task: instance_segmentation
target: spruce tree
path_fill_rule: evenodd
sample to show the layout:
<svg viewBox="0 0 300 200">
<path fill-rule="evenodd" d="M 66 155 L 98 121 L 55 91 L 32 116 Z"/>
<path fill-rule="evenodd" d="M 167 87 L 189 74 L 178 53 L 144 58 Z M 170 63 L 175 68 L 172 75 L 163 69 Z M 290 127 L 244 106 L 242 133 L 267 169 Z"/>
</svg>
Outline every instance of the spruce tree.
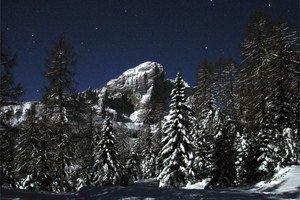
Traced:
<svg viewBox="0 0 300 200">
<path fill-rule="evenodd" d="M 297 163 L 295 151 L 296 145 L 289 142 L 297 139 L 297 117 L 299 108 L 298 103 L 298 94 L 295 89 L 299 83 L 297 80 L 297 67 L 298 63 L 295 48 L 297 44 L 297 39 L 294 33 L 289 32 L 287 26 L 283 23 L 274 26 L 270 18 L 262 13 L 255 13 L 250 19 L 246 32 L 246 39 L 242 46 L 243 63 L 243 67 L 239 76 L 239 105 L 243 111 L 240 117 L 243 124 L 243 134 L 246 138 L 247 142 L 247 152 L 245 156 L 241 177 L 245 183 L 251 184 L 264 179 L 270 178 L 275 172 L 278 167 L 288 165 L 292 163 Z"/>
<path fill-rule="evenodd" d="M 149 157 L 154 157 L 154 159 L 155 165 L 154 163 L 155 171 L 155 176 L 158 176 L 159 172 L 160 171 L 162 167 L 159 155 L 159 153 L 162 148 L 162 144 L 161 142 L 163 134 L 163 122 L 165 113 L 164 108 L 164 101 L 160 99 L 154 104 L 154 108 L 151 109 L 147 117 L 148 119 L 148 123 L 155 123 L 152 125 L 153 129 L 153 133 L 151 136 L 152 145 L 151 152 L 152 155 Z"/>
<path fill-rule="evenodd" d="M 155 176 L 155 165 L 156 165 L 154 152 L 153 137 L 150 126 L 147 122 L 143 122 L 146 123 L 142 128 L 143 130 L 139 136 L 138 141 L 139 139 L 138 143 L 139 149 L 138 147 L 137 152 L 140 152 L 141 162 L 141 164 L 142 178 L 145 179 L 151 178 Z"/>
<path fill-rule="evenodd" d="M 39 129 L 39 122 L 36 111 L 37 111 L 36 104 L 37 103 L 33 103 L 29 109 L 26 114 L 26 119 L 21 126 L 21 133 L 16 146 L 17 149 L 16 158 L 18 160 L 18 164 L 16 170 L 17 174 L 19 175 L 19 179 L 23 179 L 20 185 L 23 189 L 27 189 L 38 190 L 38 178 L 37 178 L 39 171 L 38 165 L 39 161 L 40 151 L 40 141 L 39 136 L 40 138 L 41 133 Z"/>
<path fill-rule="evenodd" d="M 268 95 L 268 85 L 269 83 L 268 72 L 270 68 L 270 62 L 267 56 L 270 49 L 270 38 L 272 31 L 272 25 L 270 17 L 262 13 L 254 13 L 251 17 L 247 25 L 245 42 L 242 45 L 242 49 L 243 63 L 241 72 L 239 78 L 239 100 L 244 109 L 243 114 L 243 119 L 244 127 L 243 134 L 245 134 L 248 142 L 247 156 L 244 164 L 245 168 L 244 180 L 249 184 L 263 179 L 273 174 L 274 172 L 274 152 L 275 148 L 273 146 L 274 143 L 272 135 L 274 136 L 274 128 L 271 122 L 271 116 L 269 110 L 267 95 Z"/>
<path fill-rule="evenodd" d="M 19 187 L 25 189 L 29 189 L 39 191 L 41 190 L 46 191 L 52 191 L 51 185 L 52 177 L 51 168 L 53 155 L 49 152 L 49 148 L 51 141 L 49 135 L 43 130 L 47 130 L 47 125 L 44 121 L 39 119 L 38 108 L 41 108 L 40 104 L 33 102 L 26 114 L 26 119 L 20 126 L 20 137 L 18 138 L 18 142 L 16 146 L 17 151 L 16 154 L 17 165 L 16 172 L 19 178 Z"/>
<path fill-rule="evenodd" d="M 226 61 L 219 60 L 217 63 L 222 66 L 219 70 L 216 77 L 217 89 L 217 96 L 219 104 L 218 122 L 215 128 L 216 133 L 212 156 L 213 166 L 211 181 L 209 183 L 207 187 L 227 187 L 234 186 L 236 182 L 236 162 L 237 150 L 235 145 L 237 133 L 238 133 L 237 126 L 237 122 L 235 106 L 234 83 L 235 68 L 232 60 Z"/>
<path fill-rule="evenodd" d="M 196 148 L 195 152 L 196 156 L 195 160 L 196 176 L 197 179 L 203 179 L 209 177 L 211 173 L 212 167 L 212 157 L 214 140 L 215 130 L 215 126 L 216 104 L 214 94 L 215 90 L 214 79 L 214 75 L 213 64 L 205 59 L 199 67 L 198 79 L 195 91 L 194 92 L 194 107 L 196 120 L 198 121 L 196 136 L 195 135 Z"/>
<path fill-rule="evenodd" d="M 48 85 L 45 89 L 45 92 L 43 97 L 44 111 L 43 115 L 50 120 L 52 127 L 48 131 L 53 133 L 53 149 L 55 157 L 53 165 L 55 172 L 53 187 L 55 191 L 68 191 L 72 190 L 70 182 L 69 171 L 73 155 L 73 151 L 71 148 L 71 144 L 72 132 L 69 119 L 72 119 L 71 115 L 77 112 L 69 109 L 75 106 L 71 106 L 70 97 L 74 92 L 74 85 L 72 68 L 74 64 L 74 54 L 71 45 L 65 40 L 64 36 L 60 36 L 55 43 L 51 51 L 49 56 L 46 60 L 46 68 L 47 70 L 44 75 L 48 81 Z"/>
<path fill-rule="evenodd" d="M 77 176 L 77 184 L 76 188 L 80 188 L 84 186 L 91 186 L 93 179 L 93 170 L 92 170 L 94 163 L 94 158 L 93 153 L 95 146 L 94 135 L 100 131 L 99 119 L 101 114 L 98 111 L 95 106 L 97 105 L 98 101 L 98 97 L 96 93 L 90 89 L 88 89 L 81 95 L 79 97 L 78 101 L 81 102 L 79 108 L 84 109 L 81 111 L 83 114 L 83 118 L 77 122 L 78 124 L 78 128 L 80 131 L 79 135 L 76 138 L 76 146 L 75 151 L 77 152 L 76 155 L 77 164 L 81 167 L 80 168 L 77 173 L 76 178 Z"/>
<path fill-rule="evenodd" d="M 218 124 L 217 132 L 214 146 L 214 150 L 212 158 L 213 162 L 212 178 L 206 187 L 208 188 L 215 187 L 231 187 L 235 185 L 236 178 L 235 157 L 235 150 L 234 146 L 235 138 L 235 134 L 230 117 L 225 115 L 221 115 L 220 120 Z"/>
<path fill-rule="evenodd" d="M 163 168 L 158 177 L 160 187 L 170 186 L 175 187 L 180 187 L 186 185 L 190 181 L 191 181 L 194 174 L 192 167 L 194 157 L 193 152 L 193 148 L 191 140 L 191 130 L 189 126 L 189 117 L 187 111 L 186 101 L 185 90 L 184 82 L 181 74 L 178 73 L 175 80 L 175 87 L 171 93 L 171 98 L 170 111 L 168 116 L 168 120 L 166 124 L 167 128 L 162 141 L 163 146 L 160 154 L 163 164 Z"/>
<path fill-rule="evenodd" d="M 41 116 L 39 122 L 39 127 L 40 132 L 39 141 L 39 154 L 37 159 L 39 163 L 38 164 L 38 174 L 37 178 L 39 187 L 38 189 L 42 191 L 52 191 L 56 189 L 54 188 L 53 187 L 53 182 L 55 178 L 54 168 L 53 166 L 55 158 L 55 153 L 52 149 L 54 144 L 52 140 L 53 137 L 55 133 L 48 130 L 52 130 L 52 125 L 51 120 L 44 116 Z"/>
<path fill-rule="evenodd" d="M 141 165 L 139 156 L 133 151 L 131 151 L 128 159 L 125 166 L 125 175 L 127 179 L 126 184 L 126 185 L 131 184 L 135 181 L 139 180 L 141 177 L 141 169 L 140 165 Z"/>
<path fill-rule="evenodd" d="M 0 154 L 1 156 L 0 160 L 1 164 L 0 185 L 7 184 L 14 187 L 16 181 L 14 175 L 14 171 L 15 165 L 14 161 L 15 153 L 15 148 L 16 138 L 18 134 L 18 128 L 12 127 L 10 121 L 13 116 L 13 111 L 9 111 L 2 114 L 0 121 L 0 139 L 1 145 Z M 23 94 L 23 90 L 20 84 L 16 84 L 14 78 L 13 74 L 13 70 L 16 65 L 16 58 L 10 55 L 8 48 L 5 43 L 3 34 L 1 31 L 0 40 L 0 63 L 1 67 L 0 82 L 0 109 L 4 106 L 14 104 L 17 99 Z"/>
<path fill-rule="evenodd" d="M 277 149 L 275 159 L 280 167 L 297 163 L 296 152 L 295 153 L 296 146 L 295 142 L 300 140 L 298 139 L 296 134 L 298 127 L 299 98 L 299 83 L 298 81 L 299 77 L 298 73 L 299 61 L 299 52 L 297 52 L 298 39 L 296 33 L 289 30 L 288 25 L 283 20 L 273 26 L 273 36 L 270 40 L 271 46 L 268 56 L 271 66 L 269 72 L 269 85 L 268 96 L 267 96 L 269 111 L 272 116 L 270 123 L 274 124 L 275 142 Z"/>
<path fill-rule="evenodd" d="M 94 172 L 94 177 L 93 184 L 96 186 L 107 186 L 120 185 L 122 176 L 122 166 L 119 164 L 117 154 L 116 145 L 115 132 L 110 121 L 108 117 L 106 117 L 102 128 L 101 135 L 95 135 L 95 146 L 94 151 L 95 163 L 93 168 Z"/>
</svg>

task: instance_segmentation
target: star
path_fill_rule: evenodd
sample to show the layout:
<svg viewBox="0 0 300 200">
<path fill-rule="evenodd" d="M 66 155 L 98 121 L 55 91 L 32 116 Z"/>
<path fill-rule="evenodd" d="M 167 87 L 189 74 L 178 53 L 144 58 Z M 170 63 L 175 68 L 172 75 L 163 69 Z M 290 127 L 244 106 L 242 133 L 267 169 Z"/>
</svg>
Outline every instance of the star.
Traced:
<svg viewBox="0 0 300 200">
<path fill-rule="evenodd" d="M 271 3 L 268 3 L 268 7 L 271 7 Z"/>
<path fill-rule="evenodd" d="M 99 27 L 95 27 L 95 30 L 99 30 L 100 28 Z"/>
<path fill-rule="evenodd" d="M 220 49 L 221 54 L 224 54 L 224 49 Z"/>
<path fill-rule="evenodd" d="M 34 37 L 34 34 L 31 34 L 31 37 Z"/>
<path fill-rule="evenodd" d="M 80 44 L 83 45 L 84 45 L 84 42 L 82 40 Z"/>
<path fill-rule="evenodd" d="M 11 29 L 8 27 L 6 27 L 7 32 L 9 30 Z"/>
<path fill-rule="evenodd" d="M 208 50 L 208 47 L 207 46 L 203 47 L 206 49 L 204 50 Z"/>
<path fill-rule="evenodd" d="M 39 93 L 39 89 L 37 89 L 36 92 Z"/>
</svg>

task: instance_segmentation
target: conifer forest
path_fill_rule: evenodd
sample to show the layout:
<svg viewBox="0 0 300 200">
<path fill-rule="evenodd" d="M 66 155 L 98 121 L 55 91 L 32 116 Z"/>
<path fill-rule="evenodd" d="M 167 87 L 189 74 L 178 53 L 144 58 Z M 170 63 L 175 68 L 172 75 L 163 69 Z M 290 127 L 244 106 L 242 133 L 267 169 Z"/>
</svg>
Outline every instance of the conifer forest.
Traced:
<svg viewBox="0 0 300 200">
<path fill-rule="evenodd" d="M 146 187 L 155 189 L 157 196 L 147 196 L 151 199 L 266 199 L 274 193 L 261 193 L 254 188 L 271 186 L 280 189 L 292 179 L 290 187 L 296 188 L 293 192 L 277 193 L 274 199 L 283 198 L 282 193 L 293 199 L 299 197 L 300 179 L 300 152 L 299 113 L 300 76 L 299 29 L 291 27 L 286 19 L 272 17 L 268 12 L 254 11 L 247 18 L 243 30 L 243 40 L 239 43 L 238 58 L 223 57 L 199 56 L 198 65 L 192 66 L 187 70 L 179 67 L 171 78 L 168 69 L 158 62 L 148 61 L 133 67 L 122 68 L 118 76 L 106 75 L 111 80 L 98 87 L 91 86 L 83 90 L 78 88 L 77 69 L 77 61 L 81 55 L 67 33 L 58 33 L 47 49 L 41 63 L 42 72 L 36 77 L 32 74 L 32 80 L 36 78 L 42 80 L 38 87 L 42 98 L 30 99 L 24 98 L 28 90 L 23 85 L 22 76 L 17 75 L 20 68 L 18 53 L 8 38 L 15 37 L 2 30 L 1 35 L 0 124 L 1 156 L 1 199 L 13 199 L 13 191 L 26 191 L 29 196 L 22 199 L 44 199 L 123 199 L 147 199 Z M 129 188 L 136 188 L 136 195 L 126 196 Z M 228 190 L 232 188 L 241 191 L 252 191 L 243 196 L 237 191 Z M 285 176 L 289 178 L 277 185 L 271 185 Z M 222 196 L 221 191 L 229 191 L 234 196 Z M 111 189 L 109 198 L 103 191 L 106 187 Z M 189 192 L 201 191 L 193 196 Z M 181 196 L 173 191 L 183 191 Z M 102 79 L 104 75 L 98 74 L 98 79 Z M 196 81 L 189 81 L 192 75 Z M 123 195 L 118 196 L 119 188 Z M 208 190 L 213 192 L 209 198 Z M 104 56 L 97 52 L 97 56 Z"/>
</svg>

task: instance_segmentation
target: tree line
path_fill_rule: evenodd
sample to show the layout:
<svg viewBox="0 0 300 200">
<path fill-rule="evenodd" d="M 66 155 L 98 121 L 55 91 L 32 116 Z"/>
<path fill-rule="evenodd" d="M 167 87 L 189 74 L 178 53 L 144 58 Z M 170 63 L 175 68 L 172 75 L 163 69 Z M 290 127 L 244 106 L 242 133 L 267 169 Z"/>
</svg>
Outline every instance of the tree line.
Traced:
<svg viewBox="0 0 300 200">
<path fill-rule="evenodd" d="M 44 76 L 48 83 L 44 90 L 42 101 L 32 103 L 26 114 L 26 119 L 19 126 L 13 126 L 11 120 L 15 115 L 8 109 L 1 116 L 1 184 L 27 189 L 58 192 L 73 191 L 84 186 L 104 186 L 127 185 L 137 180 L 157 177 L 160 187 L 170 186 L 177 187 L 206 179 L 208 188 L 248 185 L 270 178 L 279 168 L 299 163 L 299 56 L 299 40 L 295 32 L 290 31 L 286 23 L 282 21 L 274 23 L 268 15 L 257 12 L 250 17 L 246 27 L 245 38 L 241 46 L 242 61 L 238 64 L 231 60 L 219 59 L 215 61 L 205 60 L 199 65 L 198 79 L 191 96 L 187 97 L 185 85 L 182 74 L 178 73 L 175 80 L 174 88 L 170 95 L 171 101 L 168 114 L 163 111 L 164 102 L 157 102 L 146 115 L 145 121 L 137 138 L 133 139 L 120 127 L 114 126 L 106 109 L 107 90 L 101 100 L 91 88 L 83 93 L 77 93 L 73 78 L 74 52 L 69 42 L 62 36 L 57 39 L 46 59 Z M 8 53 L 7 48 L 1 39 L 1 66 L 0 105 L 2 109 L 8 108 L 22 94 L 22 87 L 15 83 L 12 72 L 16 59 Z M 101 103 L 101 110 L 97 109 Z"/>
</svg>

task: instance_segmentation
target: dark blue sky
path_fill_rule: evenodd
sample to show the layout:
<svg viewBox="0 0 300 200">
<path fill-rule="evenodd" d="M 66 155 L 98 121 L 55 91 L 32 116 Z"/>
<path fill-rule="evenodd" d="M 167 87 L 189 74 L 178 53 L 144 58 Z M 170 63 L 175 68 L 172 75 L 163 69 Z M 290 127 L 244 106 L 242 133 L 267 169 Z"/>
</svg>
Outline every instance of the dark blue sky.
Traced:
<svg viewBox="0 0 300 200">
<path fill-rule="evenodd" d="M 10 47 L 11 51 L 17 54 L 18 62 L 16 69 L 16 80 L 22 83 L 26 91 L 23 100 L 38 100 L 41 96 L 41 89 L 46 83 L 41 75 L 44 70 L 44 61 L 46 50 L 51 48 L 53 41 L 63 32 L 73 45 L 77 55 L 76 72 L 75 79 L 78 84 L 78 90 L 83 90 L 89 87 L 95 88 L 103 86 L 107 81 L 118 76 L 125 70 L 145 61 L 155 61 L 161 63 L 165 68 L 167 77 L 173 78 L 177 71 L 182 71 L 187 81 L 192 85 L 195 81 L 195 68 L 202 59 L 207 58 L 214 59 L 218 57 L 227 58 L 231 57 L 239 61 L 240 51 L 239 46 L 243 38 L 244 28 L 249 14 L 255 10 L 261 10 L 270 13 L 275 19 L 282 16 L 288 21 L 293 30 L 297 30 L 299 21 L 299 0 L 200 0 L 196 1 L 188 0 L 129 0 L 125 1 L 119 0 L 5 0 L 1 0 L 1 29 L 6 35 L 7 43 Z"/>
</svg>

